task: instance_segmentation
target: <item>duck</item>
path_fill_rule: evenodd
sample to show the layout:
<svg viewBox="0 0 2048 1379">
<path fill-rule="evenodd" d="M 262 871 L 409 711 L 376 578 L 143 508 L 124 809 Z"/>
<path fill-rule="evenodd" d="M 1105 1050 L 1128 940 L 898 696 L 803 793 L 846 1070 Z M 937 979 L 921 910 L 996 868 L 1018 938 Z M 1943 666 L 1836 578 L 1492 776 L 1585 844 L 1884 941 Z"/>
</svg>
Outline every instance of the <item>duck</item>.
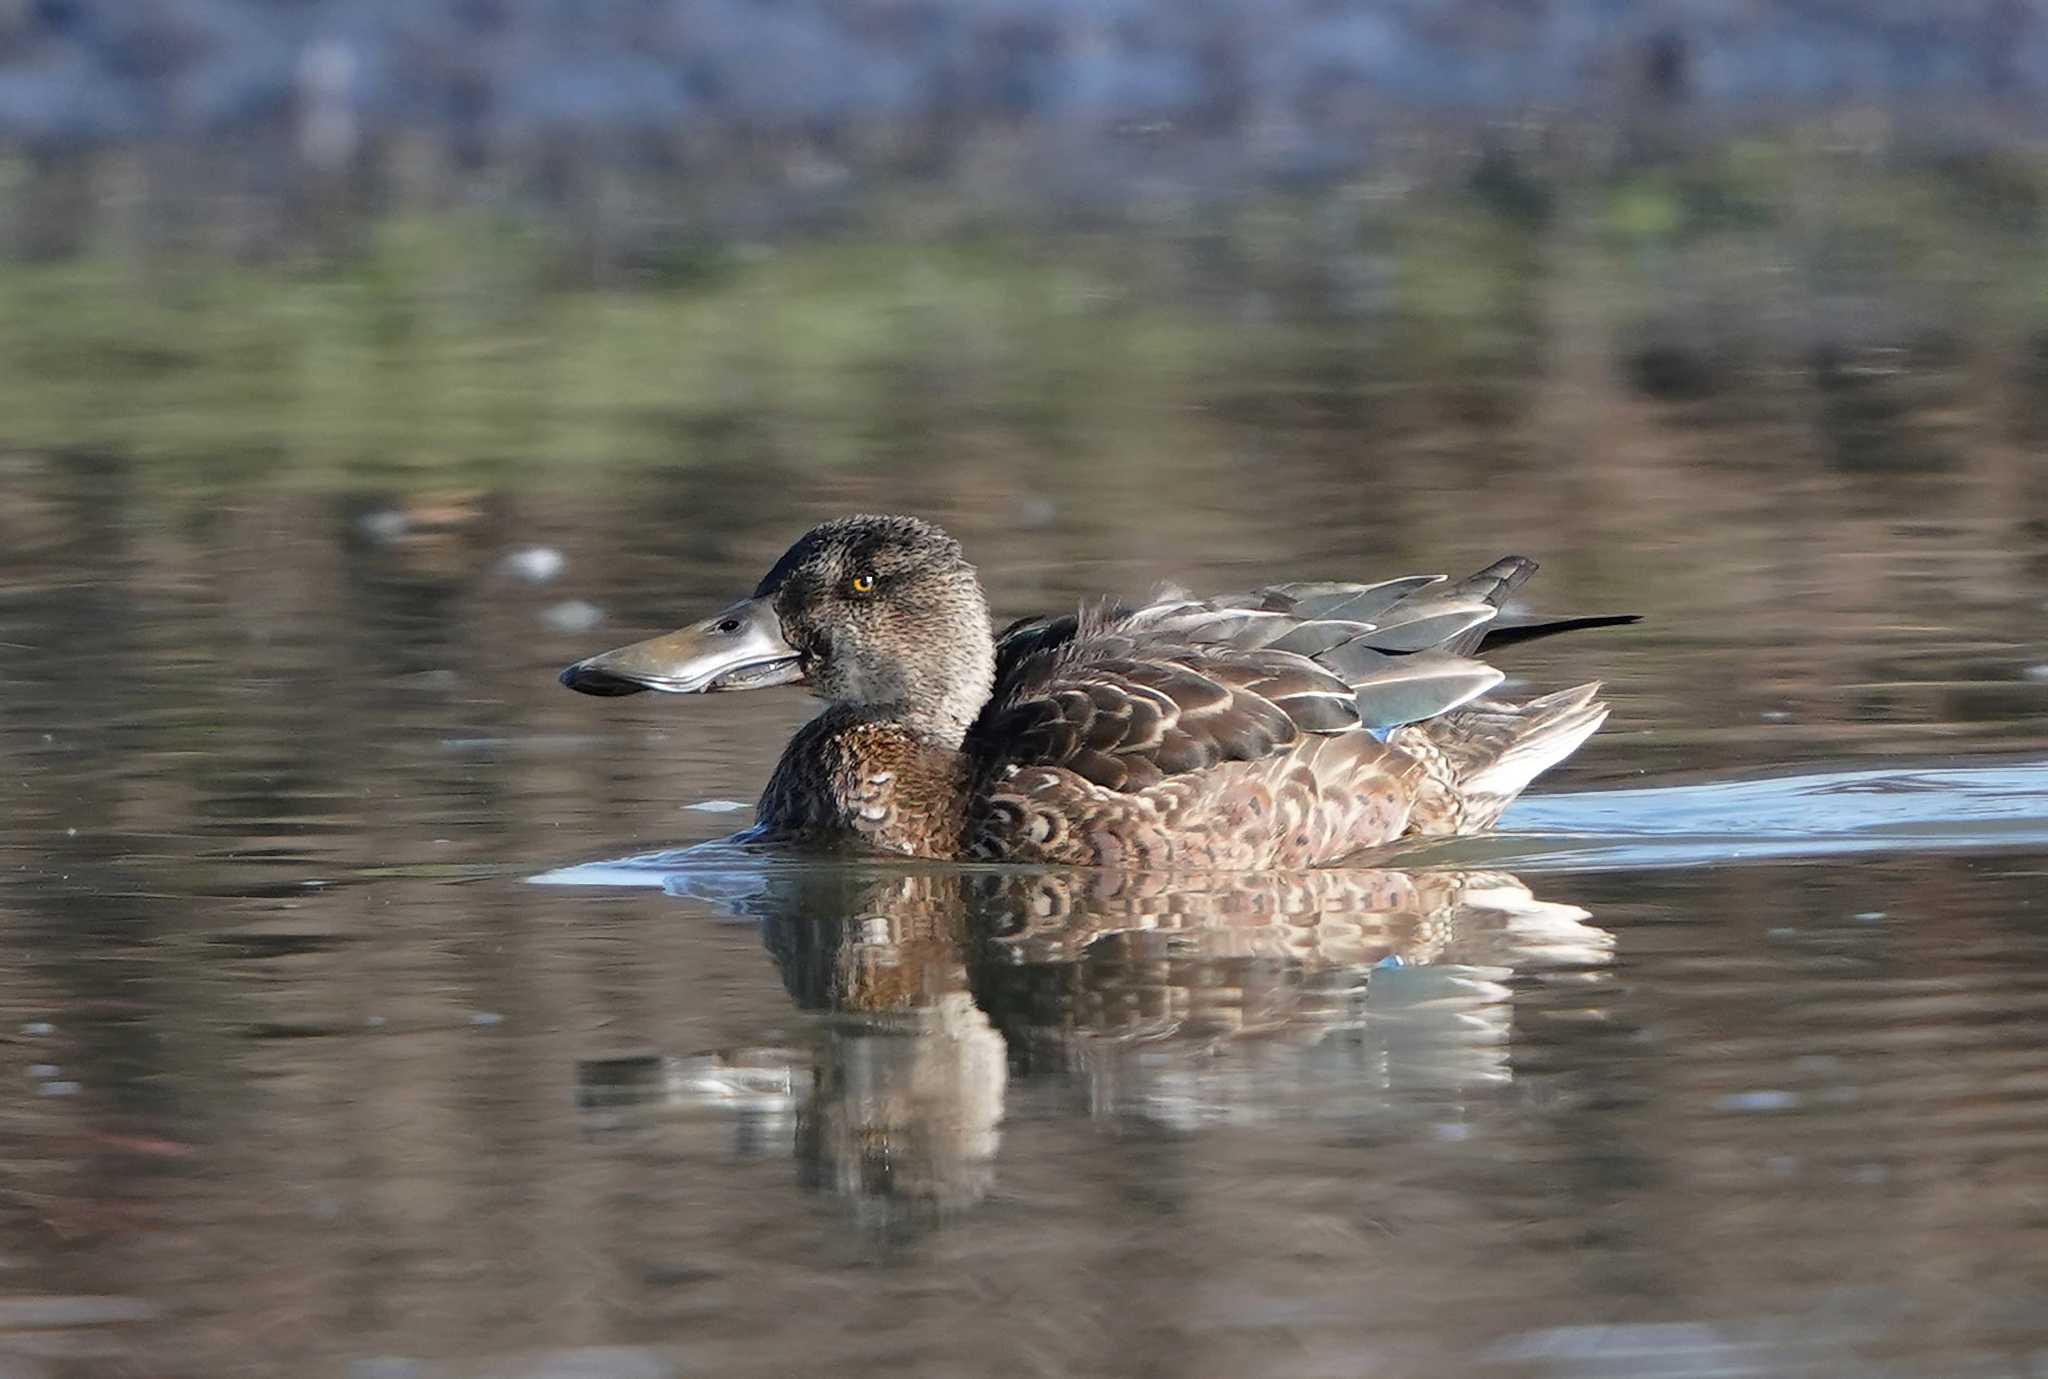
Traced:
<svg viewBox="0 0 2048 1379">
<path fill-rule="evenodd" d="M 1461 580 L 1418 574 L 1365 583 L 1294 581 L 1208 598 L 1167 589 L 1135 605 L 1104 599 L 996 627 L 979 577 L 959 542 L 933 522 L 905 515 L 849 515 L 805 531 L 745 597 L 693 625 L 576 661 L 558 679 L 586 695 L 726 693 L 802 685 L 825 706 L 793 735 L 760 797 L 755 824 L 734 842 L 923 859 L 1154 870 L 1264 870 L 1324 867 L 1392 842 L 1486 830 L 1535 777 L 1574 753 L 1609 716 L 1597 681 L 1514 703 L 1491 694 L 1506 676 L 1480 657 L 1513 642 L 1637 620 L 1631 614 L 1548 618 L 1502 611 L 1538 566 L 1512 554 Z"/>
</svg>

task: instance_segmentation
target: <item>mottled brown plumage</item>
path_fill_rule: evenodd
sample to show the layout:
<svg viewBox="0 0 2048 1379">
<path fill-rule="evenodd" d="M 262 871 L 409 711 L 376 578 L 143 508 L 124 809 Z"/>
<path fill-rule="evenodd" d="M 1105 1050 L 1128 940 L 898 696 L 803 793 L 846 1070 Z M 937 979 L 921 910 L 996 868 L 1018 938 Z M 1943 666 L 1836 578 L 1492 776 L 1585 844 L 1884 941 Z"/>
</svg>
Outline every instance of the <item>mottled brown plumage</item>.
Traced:
<svg viewBox="0 0 2048 1379">
<path fill-rule="evenodd" d="M 830 706 L 792 740 L 764 793 L 752 838 L 925 857 L 1147 868 L 1257 869 L 1322 865 L 1411 833 L 1458 833 L 1488 826 L 1537 773 L 1570 754 L 1606 717 L 1593 684 L 1519 705 L 1483 697 L 1503 676 L 1473 657 L 1496 631 L 1507 641 L 1625 619 L 1501 620 L 1499 605 L 1535 571 L 1533 562 L 1511 556 L 1456 584 L 1417 575 L 1370 585 L 1297 582 L 1202 601 L 1184 596 L 1017 622 L 992 637 L 982 589 L 953 538 L 914 518 L 857 517 L 824 524 L 799 539 L 749 599 L 692 628 L 576 663 L 561 678 L 573 688 L 606 695 L 650 688 L 692 693 L 803 681 Z"/>
<path fill-rule="evenodd" d="M 851 846 L 864 850 L 919 856 L 948 855 L 934 850 L 932 840 L 960 837 L 965 821 L 971 784 L 970 763 L 962 753 L 924 741 L 892 722 L 877 720 L 856 709 L 835 704 L 797 732 L 773 774 L 759 804 L 759 832 L 820 847 Z"/>
</svg>

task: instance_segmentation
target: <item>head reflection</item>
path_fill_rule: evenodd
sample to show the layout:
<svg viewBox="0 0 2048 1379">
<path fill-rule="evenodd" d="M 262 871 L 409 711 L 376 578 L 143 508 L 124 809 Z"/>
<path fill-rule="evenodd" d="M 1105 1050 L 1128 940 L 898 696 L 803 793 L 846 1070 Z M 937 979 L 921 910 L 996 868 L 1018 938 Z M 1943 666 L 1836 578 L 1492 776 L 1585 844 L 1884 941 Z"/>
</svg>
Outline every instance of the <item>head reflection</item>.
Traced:
<svg viewBox="0 0 2048 1379">
<path fill-rule="evenodd" d="M 861 1200 L 894 1199 L 946 1207 L 968 1205 L 986 1194 L 992 1174 L 1008 1072 L 1003 1041 L 973 997 L 968 964 L 968 916 L 954 897 L 935 894 L 934 877 L 901 877 L 847 888 L 835 909 L 812 908 L 829 900 L 813 887 L 799 888 L 806 901 L 763 914 L 763 938 L 795 1003 L 826 1016 L 809 1078 L 809 1093 L 797 1109 L 796 1152 L 805 1182 Z"/>
<path fill-rule="evenodd" d="M 1506 873 L 1351 869 L 1288 875 L 1156 876 L 1082 872 L 914 871 L 879 867 L 765 871 L 745 883 L 677 871 L 666 888 L 760 920 L 765 943 L 795 1004 L 820 1016 L 811 1048 L 781 1055 L 803 1181 L 870 1206 L 961 1209 L 992 1189 L 1006 1100 L 1013 1078 L 1056 1081 L 1100 1118 L 1181 1128 L 1259 1120 L 1311 1106 L 1329 1116 L 1447 1115 L 1509 1080 L 1510 980 L 1522 974 L 1599 971 L 1613 943 L 1582 908 L 1539 900 Z M 688 1060 L 695 1072 L 667 1083 L 671 1097 L 762 1075 L 760 1051 L 735 1059 Z"/>
</svg>

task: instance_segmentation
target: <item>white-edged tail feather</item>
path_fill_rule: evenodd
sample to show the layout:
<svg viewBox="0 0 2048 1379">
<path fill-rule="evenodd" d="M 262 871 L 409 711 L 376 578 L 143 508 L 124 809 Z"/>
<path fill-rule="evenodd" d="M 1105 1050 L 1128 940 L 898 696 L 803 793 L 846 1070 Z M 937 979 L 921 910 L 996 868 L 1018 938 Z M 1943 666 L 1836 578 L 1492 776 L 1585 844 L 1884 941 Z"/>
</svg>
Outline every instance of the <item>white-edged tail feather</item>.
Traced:
<svg viewBox="0 0 2048 1379">
<path fill-rule="evenodd" d="M 1504 803 L 1520 794 L 1539 774 L 1567 758 L 1599 728 L 1609 713 L 1608 707 L 1594 698 L 1601 686 L 1598 681 L 1528 701 L 1517 714 L 1527 725 L 1520 734 L 1510 739 L 1499 755 L 1463 780 L 1468 793 L 1501 796 Z"/>
<path fill-rule="evenodd" d="M 1489 826 L 1538 775 L 1573 754 L 1605 721 L 1610 709 L 1598 699 L 1598 681 L 1517 704 L 1480 699 L 1429 721 L 1398 729 L 1388 741 L 1422 761 L 1425 777 L 1411 813 L 1410 832 L 1425 835 L 1461 833 Z"/>
</svg>

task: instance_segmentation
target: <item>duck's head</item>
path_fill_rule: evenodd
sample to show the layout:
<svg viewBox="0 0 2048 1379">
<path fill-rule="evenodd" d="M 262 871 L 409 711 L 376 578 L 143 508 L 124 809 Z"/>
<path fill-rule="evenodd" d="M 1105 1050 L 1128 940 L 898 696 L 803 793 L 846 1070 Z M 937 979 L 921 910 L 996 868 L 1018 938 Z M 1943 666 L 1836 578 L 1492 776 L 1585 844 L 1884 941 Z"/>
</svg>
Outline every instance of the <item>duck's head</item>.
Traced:
<svg viewBox="0 0 2048 1379">
<path fill-rule="evenodd" d="M 561 673 L 562 684 L 587 694 L 614 695 L 653 690 L 675 693 L 707 693 L 801 683 L 821 698 L 900 722 L 928 740 L 955 747 L 992 689 L 994 654 L 987 607 L 977 577 L 955 540 L 930 522 L 902 516 L 855 516 L 823 523 L 803 535 L 761 580 L 753 595 L 683 629 L 581 660 Z"/>
</svg>

